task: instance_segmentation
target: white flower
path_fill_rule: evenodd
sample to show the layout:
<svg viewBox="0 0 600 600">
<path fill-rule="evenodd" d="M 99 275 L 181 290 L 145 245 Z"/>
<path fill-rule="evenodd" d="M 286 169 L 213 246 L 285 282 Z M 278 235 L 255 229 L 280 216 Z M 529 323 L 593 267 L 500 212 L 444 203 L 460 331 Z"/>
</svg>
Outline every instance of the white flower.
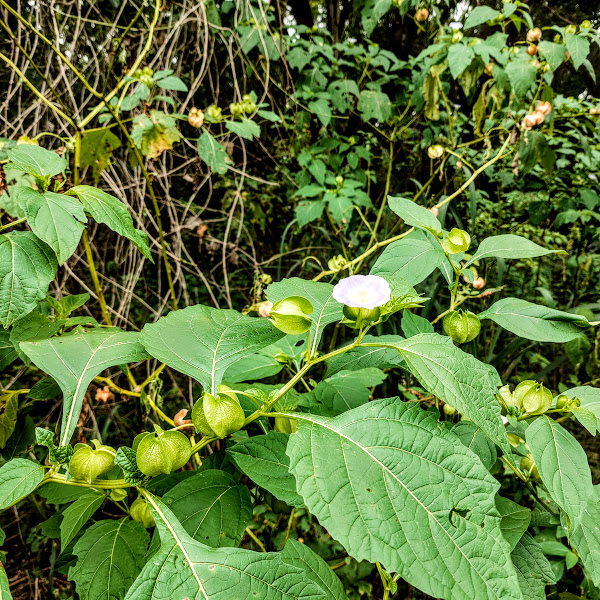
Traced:
<svg viewBox="0 0 600 600">
<path fill-rule="evenodd" d="M 343 279 L 334 287 L 333 294 L 334 299 L 343 304 L 350 307 L 372 309 L 383 306 L 390 300 L 391 294 L 391 290 L 387 281 L 381 277 L 374 275 L 355 275 Z"/>
<path fill-rule="evenodd" d="M 451 22 L 449 25 L 450 29 L 455 30 L 459 30 L 463 28 L 463 24 L 459 22 Z"/>
</svg>

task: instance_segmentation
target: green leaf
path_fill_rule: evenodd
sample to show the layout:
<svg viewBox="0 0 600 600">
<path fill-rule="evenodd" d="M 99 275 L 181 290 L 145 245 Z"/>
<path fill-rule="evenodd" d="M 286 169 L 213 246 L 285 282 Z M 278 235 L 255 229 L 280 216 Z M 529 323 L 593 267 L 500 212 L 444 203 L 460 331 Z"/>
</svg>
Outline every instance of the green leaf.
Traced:
<svg viewBox="0 0 600 600">
<path fill-rule="evenodd" d="M 477 6 L 472 9 L 467 18 L 464 25 L 464 29 L 472 28 L 487 22 L 495 20 L 495 19 L 502 14 L 498 11 L 488 6 Z"/>
<path fill-rule="evenodd" d="M 171 75 L 160 79 L 155 82 L 157 86 L 163 89 L 176 91 L 187 92 L 188 88 L 187 86 L 179 77 Z"/>
<path fill-rule="evenodd" d="M 556 576 L 549 561 L 545 556 L 541 547 L 530 535 L 526 533 L 513 550 L 511 557 L 516 571 L 523 597 L 529 600 L 546 600 L 545 585 L 556 584 Z"/>
<path fill-rule="evenodd" d="M 78 595 L 81 600 L 122 600 L 142 569 L 146 561 L 146 551 L 149 541 L 148 534 L 141 523 L 127 519 L 100 521 L 89 527 L 74 546 L 73 552 L 78 558 L 76 566 L 69 569 L 69 578 L 75 582 Z"/>
<path fill-rule="evenodd" d="M 45 470 L 41 465 L 26 459 L 18 458 L 14 458 L 0 467 L 0 510 L 3 510 L 11 506 L 34 491 L 44 478 Z"/>
<path fill-rule="evenodd" d="M 274 327 L 268 319 L 254 318 L 245 316 L 234 310 L 215 309 L 200 304 L 170 313 L 153 324 L 146 324 L 141 333 L 141 342 L 152 356 L 185 374 L 195 378 L 205 390 L 215 395 L 228 367 L 243 358 L 273 343 L 285 335 Z"/>
<path fill-rule="evenodd" d="M 322 200 L 308 200 L 299 202 L 295 210 L 296 219 L 298 220 L 298 226 L 301 228 L 313 221 L 320 218 L 325 208 L 325 202 Z"/>
<path fill-rule="evenodd" d="M 89 132 L 84 135 L 81 142 L 80 165 L 82 168 L 89 167 L 93 168 L 94 183 L 97 184 L 103 171 L 108 168 L 113 151 L 121 147 L 121 140 L 109 129 L 100 129 L 100 130 Z"/>
<path fill-rule="evenodd" d="M 11 393 L 10 391 L 0 393 L 0 449 L 5 448 L 7 442 L 15 428 L 17 419 L 18 401 L 18 393 Z"/>
<path fill-rule="evenodd" d="M 157 600 L 193 598 L 207 600 L 259 598 L 263 600 L 316 600 L 325 597 L 321 587 L 309 572 L 285 563 L 279 553 L 259 553 L 237 548 L 226 548 L 212 549 L 192 539 L 178 522 L 173 514 L 160 500 L 146 492 L 145 497 L 152 510 L 161 539 L 161 548 L 148 562 L 126 596 L 126 600 Z"/>
<path fill-rule="evenodd" d="M 252 518 L 252 500 L 247 487 L 238 484 L 230 474 L 221 470 L 209 469 L 186 479 L 174 487 L 163 496 L 162 500 L 173 513 L 188 534 L 195 540 L 213 548 L 239 546 L 245 530 Z"/>
<path fill-rule="evenodd" d="M 334 322 L 339 321 L 343 318 L 342 305 L 333 299 L 332 295 L 334 286 L 328 283 L 305 280 L 295 277 L 276 282 L 268 286 L 266 294 L 268 300 L 274 303 L 290 296 L 301 296 L 309 300 L 314 308 L 311 316 L 313 320 L 310 331 L 310 354 L 314 355 L 318 347 L 325 326 Z"/>
<path fill-rule="evenodd" d="M 323 126 L 326 127 L 328 126 L 331 120 L 332 113 L 330 104 L 328 100 L 324 98 L 319 98 L 308 103 L 308 108 L 311 112 L 315 114 Z"/>
<path fill-rule="evenodd" d="M 533 63 L 525 59 L 514 59 L 506 66 L 505 70 L 514 91 L 518 98 L 522 99 L 536 82 L 537 78 L 537 68 Z"/>
<path fill-rule="evenodd" d="M 600 428 L 600 389 L 589 386 L 580 386 L 563 392 L 569 398 L 578 398 L 582 405 L 578 408 L 574 407 L 570 407 L 573 414 L 581 424 L 589 430 L 592 435 L 596 435 L 596 431 Z M 595 419 L 595 423 L 590 422 L 592 415 Z"/>
<path fill-rule="evenodd" d="M 4 567 L 0 562 L 0 600 L 14 600 L 10 592 L 8 578 Z"/>
<path fill-rule="evenodd" d="M 109 367 L 145 360 L 147 355 L 140 341 L 140 334 L 133 332 L 123 332 L 111 330 L 98 330 L 85 333 L 68 334 L 51 339 L 21 343 L 21 348 L 36 366 L 52 376 L 59 385 L 64 395 L 61 433 L 59 445 L 69 444 L 81 411 L 84 396 L 89 385 L 96 376 Z"/>
<path fill-rule="evenodd" d="M 570 53 L 573 64 L 576 70 L 584 63 L 590 51 L 590 42 L 586 37 L 570 33 L 566 33 L 564 37 L 567 51 Z"/>
<path fill-rule="evenodd" d="M 501 380 L 494 369 L 454 346 L 450 338 L 425 332 L 393 345 L 401 354 L 413 374 L 428 391 L 452 406 L 484 431 L 506 454 L 511 455 L 511 449 L 501 417 L 501 409 L 494 395 L 501 384 Z"/>
<path fill-rule="evenodd" d="M 281 557 L 286 564 L 300 568 L 310 573 L 310 578 L 318 583 L 325 592 L 324 600 L 348 600 L 342 584 L 334 572 L 323 559 L 304 544 L 300 543 L 290 538 L 281 553 Z"/>
<path fill-rule="evenodd" d="M 378 368 L 370 367 L 357 370 L 346 370 L 340 371 L 320 382 L 313 392 L 315 400 L 330 413 L 338 414 L 359 406 L 369 401 L 371 393 L 371 388 L 380 384 L 384 381 L 386 374 Z"/>
<path fill-rule="evenodd" d="M 331 97 L 332 104 L 339 112 L 344 113 L 352 106 L 353 101 L 352 96 L 358 98 L 360 94 L 358 86 L 354 80 L 342 79 L 331 82 L 327 90 Z"/>
<path fill-rule="evenodd" d="M 371 367 L 375 367 L 383 369 L 396 367 L 403 364 L 403 360 L 399 353 L 394 349 L 385 347 L 378 348 L 374 347 L 357 347 L 332 358 L 327 361 L 328 368 L 326 373 L 329 377 L 340 371 L 364 369 Z M 366 335 L 363 339 L 363 343 L 379 342 L 392 343 L 402 341 L 402 336 L 386 335 L 376 336 Z"/>
<path fill-rule="evenodd" d="M 40 193 L 30 188 L 19 188 L 17 195 L 17 200 L 23 209 L 29 225 L 35 235 L 50 246 L 57 255 L 59 265 L 64 264 L 76 250 L 87 221 L 83 205 L 75 199 L 65 194 L 57 194 L 50 192 Z"/>
<path fill-rule="evenodd" d="M 2 371 L 12 363 L 18 356 L 17 350 L 10 340 L 10 331 L 7 331 L 0 328 L 0 371 Z"/>
<path fill-rule="evenodd" d="M 88 488 L 61 483 L 51 481 L 43 485 L 36 493 L 47 500 L 48 504 L 53 504 L 58 505 L 68 503 L 80 499 L 89 497 L 95 499 L 98 495 L 97 490 Z"/>
<path fill-rule="evenodd" d="M 78 197 L 84 206 L 85 210 L 96 222 L 104 224 L 120 235 L 130 240 L 146 258 L 153 260 L 149 248 L 147 235 L 143 231 L 135 229 L 132 218 L 126 205 L 117 198 L 101 190 L 85 185 L 79 185 L 70 189 L 67 193 Z"/>
<path fill-rule="evenodd" d="M 422 410 L 417 404 L 400 402 L 396 397 L 372 402 L 334 418 L 294 413 L 299 422 L 298 432 L 290 436 L 287 452 L 290 457 L 290 469 L 296 477 L 298 490 L 304 498 L 309 509 L 334 538 L 338 540 L 356 560 L 380 561 L 388 572 L 395 572 L 427 594 L 452 600 L 470 600 L 474 598 L 521 599 L 516 578 L 510 559 L 508 545 L 501 539 L 494 495 L 499 486 L 470 451 L 430 413 Z"/>
<path fill-rule="evenodd" d="M 440 266 L 443 255 L 427 240 L 411 238 L 404 238 L 387 246 L 371 270 L 370 274 L 382 276 L 387 279 L 393 277 L 401 277 L 412 285 L 416 285 L 424 280 Z"/>
<path fill-rule="evenodd" d="M 24 144 L 20 144 L 16 147 L 6 151 L 11 167 L 18 169 L 35 176 L 44 179 L 58 174 L 64 172 L 68 165 L 67 161 L 53 152 L 36 145 Z"/>
<path fill-rule="evenodd" d="M 404 309 L 401 324 L 402 330 L 406 337 L 411 337 L 420 333 L 433 333 L 434 331 L 433 325 L 426 319 L 411 312 L 407 309 Z"/>
<path fill-rule="evenodd" d="M 600 503 L 599 499 L 598 486 L 594 486 L 594 494 L 588 501 L 586 508 L 582 516 L 581 523 L 570 531 L 570 543 L 577 552 L 585 568 L 585 572 L 591 579 L 596 587 L 600 586 Z"/>
<path fill-rule="evenodd" d="M 543 40 L 538 43 L 538 47 L 541 53 L 546 60 L 551 70 L 554 71 L 565 61 L 567 49 L 563 43 L 559 44 Z"/>
<path fill-rule="evenodd" d="M 106 497 L 105 494 L 96 493 L 92 494 L 85 494 L 64 510 L 63 514 L 63 518 L 60 525 L 61 537 L 61 546 L 64 551 L 68 545 L 75 537 L 91 516 L 99 509 Z"/>
<path fill-rule="evenodd" d="M 383 123 L 391 117 L 392 111 L 392 104 L 388 95 L 383 92 L 375 90 L 363 90 L 360 95 L 357 107 L 364 122 L 374 118 L 378 123 Z"/>
<path fill-rule="evenodd" d="M 123 471 L 125 481 L 132 485 L 138 485 L 147 477 L 138 469 L 136 458 L 136 453 L 132 448 L 126 447 L 120 447 L 117 451 L 115 458 L 115 462 Z"/>
<path fill-rule="evenodd" d="M 57 268 L 56 256 L 50 247 L 31 232 L 9 232 L 8 234 L 0 235 L 0 324 L 7 327 L 33 310 L 38 302 L 46 296 L 50 282 L 54 279 Z"/>
<path fill-rule="evenodd" d="M 243 117 L 241 122 L 231 121 L 226 121 L 225 125 L 227 129 L 243 138 L 251 141 L 255 138 L 260 137 L 260 126 L 250 119 Z"/>
<path fill-rule="evenodd" d="M 458 43 L 450 46 L 448 53 L 448 61 L 452 77 L 456 79 L 468 68 L 475 56 L 474 52 L 472 47 L 463 43 Z"/>
<path fill-rule="evenodd" d="M 474 255 L 465 265 L 466 268 L 471 264 L 482 259 L 492 257 L 497 257 L 509 259 L 528 258 L 543 256 L 554 253 L 565 254 L 563 250 L 549 250 L 521 236 L 510 234 L 505 234 L 486 238 L 482 241 Z"/>
<path fill-rule="evenodd" d="M 432 232 L 440 234 L 442 230 L 439 220 L 434 216 L 432 212 L 409 199 L 401 197 L 390 197 L 388 197 L 388 205 L 392 211 L 405 221 L 406 224 Z"/>
<path fill-rule="evenodd" d="M 590 410 L 584 407 L 571 407 L 570 409 L 572 414 L 577 420 L 581 424 L 589 431 L 591 435 L 595 436 L 597 432 L 599 425 L 598 419 L 594 413 Z"/>
<path fill-rule="evenodd" d="M 304 501 L 296 491 L 296 484 L 294 476 L 289 472 L 289 459 L 286 452 L 289 434 L 271 431 L 265 435 L 258 435 L 237 443 L 226 451 L 237 467 L 257 485 L 272 493 L 275 497 L 291 506 L 300 507 L 304 506 Z"/>
<path fill-rule="evenodd" d="M 392 0 L 368 0 L 361 12 L 361 23 L 367 37 L 369 37 L 377 25 L 379 21 L 389 10 L 392 4 Z"/>
<path fill-rule="evenodd" d="M 177 121 L 174 117 L 157 110 L 150 110 L 149 116 L 143 114 L 134 118 L 134 126 L 131 132 L 131 137 L 143 155 L 153 159 L 158 158 L 163 152 L 172 148 L 174 144 L 180 141 L 181 135 L 176 125 Z"/>
<path fill-rule="evenodd" d="M 496 505 L 501 515 L 501 527 L 502 533 L 513 551 L 517 544 L 521 540 L 531 521 L 531 510 L 522 506 L 511 500 L 498 495 L 496 498 Z"/>
<path fill-rule="evenodd" d="M 541 415 L 530 424 L 526 432 L 526 439 L 540 474 L 542 481 L 553 499 L 563 511 L 567 513 L 575 525 L 580 524 L 589 499 L 593 492 L 591 473 L 585 452 L 577 440 L 559 424 L 545 415 Z"/>
<path fill-rule="evenodd" d="M 286 365 L 280 362 L 273 357 L 265 354 L 257 353 L 243 358 L 229 366 L 223 377 L 224 380 L 231 383 L 235 383 L 260 379 L 273 376 L 280 372 Z"/>
<path fill-rule="evenodd" d="M 198 150 L 200 158 L 207 164 L 212 171 L 221 175 L 227 172 L 231 160 L 225 149 L 208 131 L 204 130 L 198 140 Z"/>
<path fill-rule="evenodd" d="M 490 439 L 483 431 L 482 429 L 471 422 L 466 420 L 462 420 L 451 427 L 452 432 L 457 435 L 461 442 L 478 456 L 486 469 L 490 470 L 498 458 L 495 444 Z"/>
<path fill-rule="evenodd" d="M 584 316 L 563 312 L 516 298 L 505 298 L 493 304 L 485 311 L 478 314 L 479 319 L 489 319 L 511 332 L 526 339 L 543 342 L 550 342 L 563 343 L 574 339 L 581 335 L 585 327 L 590 325 Z"/>
</svg>

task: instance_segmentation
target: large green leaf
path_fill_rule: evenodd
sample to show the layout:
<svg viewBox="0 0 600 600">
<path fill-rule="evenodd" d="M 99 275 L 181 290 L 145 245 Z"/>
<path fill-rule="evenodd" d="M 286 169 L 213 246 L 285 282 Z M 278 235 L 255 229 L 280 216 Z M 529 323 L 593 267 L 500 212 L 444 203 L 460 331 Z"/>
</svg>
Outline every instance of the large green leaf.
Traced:
<svg viewBox="0 0 600 600">
<path fill-rule="evenodd" d="M 463 446 L 456 437 L 416 404 L 400 402 L 396 397 L 372 402 L 334 418 L 295 413 L 299 421 L 298 432 L 290 436 L 287 452 L 290 458 L 290 469 L 296 477 L 298 490 L 304 498 L 307 506 L 325 528 L 358 560 L 380 561 L 389 572 L 397 572 L 410 583 L 431 596 L 452 600 L 480 598 L 509 600 L 521 598 L 507 543 L 502 538 L 494 497 L 499 485 L 470 450 Z"/>
<path fill-rule="evenodd" d="M 388 203 L 391 210 L 404 220 L 406 224 L 440 234 L 442 230 L 440 221 L 437 218 L 431 211 L 417 204 L 412 200 L 401 197 L 390 197 L 388 199 Z"/>
<path fill-rule="evenodd" d="M 514 91 L 518 98 L 523 98 L 536 82 L 537 76 L 537 67 L 531 62 L 524 58 L 518 58 L 513 60 L 506 66 L 505 70 Z"/>
<path fill-rule="evenodd" d="M 481 319 L 489 319 L 511 332 L 523 338 L 536 341 L 561 343 L 570 341 L 582 335 L 583 329 L 589 326 L 588 320 L 583 316 L 557 310 L 516 298 L 505 298 L 493 304 L 486 310 L 477 316 Z"/>
<path fill-rule="evenodd" d="M 504 235 L 492 236 L 484 239 L 473 256 L 465 265 L 465 267 L 479 260 L 490 257 L 497 257 L 509 259 L 528 258 L 532 258 L 547 255 L 553 253 L 564 253 L 564 251 L 547 249 L 535 243 L 524 237 L 512 234 L 502 234 Z"/>
<path fill-rule="evenodd" d="M 146 359 L 147 355 L 140 341 L 140 334 L 133 332 L 124 332 L 112 330 L 98 330 L 90 332 L 70 334 L 55 338 L 21 343 L 21 348 L 34 364 L 51 376 L 59 385 L 64 395 L 61 433 L 59 445 L 68 444 L 75 429 L 81 410 L 84 395 L 89 385 L 95 377 L 108 367 L 140 361 Z"/>
<path fill-rule="evenodd" d="M 412 285 L 416 285 L 426 279 L 435 269 L 441 265 L 443 256 L 428 240 L 405 238 L 390 244 L 382 253 L 371 270 L 371 274 L 381 276 L 385 278 L 400 277 Z"/>
<path fill-rule="evenodd" d="M 382 123 L 386 121 L 390 118 L 392 111 L 392 103 L 388 95 L 380 90 L 363 90 L 360 94 L 357 107 L 361 114 L 363 120 L 368 121 L 374 118 L 378 123 Z"/>
<path fill-rule="evenodd" d="M 97 184 L 103 171 L 109 166 L 112 153 L 121 146 L 121 140 L 109 129 L 101 129 L 89 132 L 82 137 L 81 147 L 80 166 L 83 168 L 92 166 L 95 185 Z"/>
<path fill-rule="evenodd" d="M 427 390 L 453 407 L 479 427 L 510 456 L 511 450 L 501 416 L 501 408 L 495 397 L 496 393 L 502 382 L 494 369 L 454 346 L 450 338 L 433 333 L 423 333 L 390 345 L 399 351 L 406 362 L 410 370 Z"/>
<path fill-rule="evenodd" d="M 30 174 L 43 179 L 56 175 L 64 171 L 68 165 L 67 161 L 54 152 L 32 144 L 21 144 L 16 147 L 6 151 L 11 167 L 24 171 Z"/>
<path fill-rule="evenodd" d="M 451 427 L 451 431 L 458 436 L 461 442 L 478 456 L 486 469 L 490 470 L 497 459 L 497 451 L 496 446 L 484 432 L 482 429 L 469 420 L 462 420 Z"/>
<path fill-rule="evenodd" d="M 12 434 L 16 426 L 18 406 L 18 393 L 13 393 L 9 392 L 0 392 L 0 449 L 5 448 L 8 440 Z"/>
<path fill-rule="evenodd" d="M 540 474 L 542 481 L 553 499 L 563 511 L 569 515 L 573 523 L 580 524 L 589 499 L 593 492 L 591 473 L 585 452 L 577 440 L 557 422 L 545 415 L 541 415 L 530 424 L 526 431 L 526 439 Z"/>
<path fill-rule="evenodd" d="M 456 79 L 468 68 L 475 56 L 473 48 L 465 43 L 460 43 L 450 45 L 448 52 L 448 61 L 452 77 Z"/>
<path fill-rule="evenodd" d="M 8 366 L 18 357 L 17 350 L 10 340 L 11 332 L 0 328 L 0 371 L 4 370 Z"/>
<path fill-rule="evenodd" d="M 67 193 L 78 197 L 87 212 L 95 221 L 106 225 L 115 232 L 131 241 L 146 258 L 153 259 L 149 248 L 147 235 L 134 227 L 132 217 L 126 205 L 117 198 L 103 191 L 93 187 L 84 185 L 79 185 L 70 189 Z"/>
<path fill-rule="evenodd" d="M 46 296 L 50 282 L 54 279 L 57 268 L 56 256 L 50 247 L 31 232 L 9 232 L 8 234 L 0 235 L 0 324 L 7 327 L 33 310 L 38 302 Z"/>
<path fill-rule="evenodd" d="M 304 544 L 298 542 L 290 538 L 285 546 L 281 554 L 282 559 L 286 564 L 298 567 L 310 573 L 312 579 L 316 580 L 326 593 L 325 600 L 348 600 L 342 584 L 334 572 L 323 559 Z"/>
<path fill-rule="evenodd" d="M 228 449 L 228 453 L 238 468 L 259 486 L 265 489 L 284 502 L 290 505 L 300 507 L 305 505 L 302 498 L 296 491 L 296 484 L 294 476 L 289 472 L 289 458 L 286 454 L 286 450 L 289 434 L 271 431 L 265 435 L 258 435 L 237 443 Z"/>
<path fill-rule="evenodd" d="M 238 484 L 230 474 L 221 470 L 209 469 L 186 479 L 174 487 L 163 496 L 162 500 L 173 513 L 190 536 L 203 544 L 214 548 L 238 546 L 245 530 L 252 517 L 252 501 L 247 487 Z"/>
<path fill-rule="evenodd" d="M 228 165 L 232 162 L 224 147 L 208 131 L 204 130 L 198 140 L 198 150 L 200 158 L 209 166 L 212 171 L 219 174 L 224 174 L 228 169 Z"/>
<path fill-rule="evenodd" d="M 68 545 L 75 537 L 88 520 L 102 504 L 106 497 L 105 495 L 98 492 L 92 494 L 83 494 L 77 500 L 64 510 L 63 514 L 63 518 L 60 525 L 61 537 L 61 546 L 64 551 Z"/>
<path fill-rule="evenodd" d="M 370 36 L 380 20 L 389 10 L 392 4 L 391 0 L 367 0 L 367 1 L 361 13 L 361 22 L 367 36 Z"/>
<path fill-rule="evenodd" d="M 531 510 L 518 504 L 510 499 L 498 496 L 496 498 L 496 505 L 501 515 L 501 528 L 503 535 L 513 550 L 521 539 L 529 526 L 531 519 Z"/>
<path fill-rule="evenodd" d="M 146 561 L 145 557 L 149 539 L 147 532 L 141 523 L 125 519 L 100 521 L 91 526 L 75 544 L 73 552 L 78 558 L 76 565 L 69 570 L 69 578 L 75 582 L 78 595 L 81 600 L 122 600 L 140 572 Z"/>
<path fill-rule="evenodd" d="M 46 470 L 39 464 L 29 460 L 20 458 L 14 458 L 0 467 L 0 510 L 5 509 L 31 493 L 42 481 Z"/>
<path fill-rule="evenodd" d="M 286 563 L 279 553 L 257 553 L 243 549 L 231 548 L 212 549 L 196 541 L 189 536 L 170 510 L 157 498 L 148 493 L 144 493 L 152 510 L 161 540 L 160 550 L 149 560 L 126 596 L 126 600 L 241 600 L 256 598 L 263 600 L 326 600 L 325 592 L 311 572 Z"/>
<path fill-rule="evenodd" d="M 581 66 L 586 59 L 590 51 L 590 42 L 586 36 L 569 33 L 565 33 L 565 42 L 567 50 L 570 53 L 573 64 L 576 70 Z"/>
<path fill-rule="evenodd" d="M 30 188 L 23 187 L 17 191 L 17 200 L 24 211 L 29 225 L 38 238 L 45 242 L 53 249 L 57 256 L 59 265 L 63 264 L 75 251 L 78 245 L 87 220 L 83 205 L 77 200 L 65 194 L 57 194 L 50 192 L 40 193 Z"/>
<path fill-rule="evenodd" d="M 580 401 L 580 407 L 571 407 L 572 414 L 589 430 L 593 436 L 600 427 L 600 389 L 589 386 L 579 386 L 581 387 L 571 388 L 563 393 L 569 398 L 578 398 Z"/>
<path fill-rule="evenodd" d="M 8 578 L 4 566 L 0 563 L 0 600 L 14 600 L 10 592 Z"/>
<path fill-rule="evenodd" d="M 301 296 L 309 300 L 314 308 L 311 316 L 313 321 L 310 329 L 311 355 L 314 355 L 317 349 L 325 326 L 331 323 L 342 320 L 343 315 L 342 310 L 344 306 L 332 298 L 333 285 L 327 283 L 310 281 L 294 277 L 271 284 L 267 289 L 267 299 L 274 303 L 290 296 Z"/>
<path fill-rule="evenodd" d="M 581 558 L 587 574 L 596 586 L 600 586 L 600 486 L 594 486 L 594 493 L 588 501 L 579 526 L 573 528 L 570 535 L 570 542 Z"/>
<path fill-rule="evenodd" d="M 565 61 L 567 49 L 565 45 L 561 43 L 556 43 L 542 40 L 538 43 L 538 47 L 541 53 L 546 60 L 551 70 L 554 71 Z"/>
<path fill-rule="evenodd" d="M 152 356 L 185 374 L 195 378 L 208 391 L 215 395 L 224 375 L 229 366 L 244 357 L 250 355 L 280 339 L 284 334 L 274 327 L 268 319 L 254 318 L 245 316 L 234 310 L 215 309 L 207 306 L 198 305 L 172 312 L 155 323 L 146 325 L 141 332 L 141 342 Z"/>
<path fill-rule="evenodd" d="M 230 365 L 224 375 L 224 380 L 230 383 L 235 383 L 254 380 L 261 379 L 275 375 L 285 368 L 285 364 L 277 360 L 273 357 L 259 352 L 245 357 Z"/>
<path fill-rule="evenodd" d="M 472 28 L 482 24 L 488 21 L 492 21 L 502 13 L 489 6 L 475 6 L 470 12 L 465 22 L 464 27 L 467 28 Z"/>
<path fill-rule="evenodd" d="M 516 571 L 523 597 L 528 600 L 546 600 L 545 586 L 556 583 L 556 576 L 549 561 L 545 556 L 541 547 L 529 534 L 525 534 L 522 539 L 518 542 L 511 555 L 514 566 Z"/>
</svg>

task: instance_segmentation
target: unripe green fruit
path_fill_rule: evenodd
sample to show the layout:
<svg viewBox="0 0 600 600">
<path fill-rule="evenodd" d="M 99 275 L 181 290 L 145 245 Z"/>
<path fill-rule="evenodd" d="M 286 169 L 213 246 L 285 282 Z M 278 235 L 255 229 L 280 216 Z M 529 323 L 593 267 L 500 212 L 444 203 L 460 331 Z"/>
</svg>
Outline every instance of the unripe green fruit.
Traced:
<svg viewBox="0 0 600 600">
<path fill-rule="evenodd" d="M 561 395 L 557 398 L 556 407 L 558 409 L 564 409 L 568 403 L 569 402 L 569 398 L 565 395 Z"/>
<path fill-rule="evenodd" d="M 527 473 L 531 473 L 529 474 L 536 479 L 540 479 L 539 471 L 531 454 L 527 454 L 527 455 L 523 457 L 520 464 L 521 470 Z"/>
<path fill-rule="evenodd" d="M 572 24 L 565 27 L 565 34 L 575 34 L 577 31 L 577 26 Z"/>
<path fill-rule="evenodd" d="M 312 319 L 309 315 L 313 314 L 313 306 L 308 300 L 300 296 L 291 296 L 275 303 L 270 311 L 270 318 L 275 327 L 287 334 L 296 335 L 304 333 L 309 330 L 312 324 Z"/>
<path fill-rule="evenodd" d="M 128 495 L 127 490 L 123 489 L 113 489 L 110 493 L 110 499 L 114 501 L 115 502 L 119 502 L 124 500 L 127 496 Z"/>
<path fill-rule="evenodd" d="M 379 319 L 381 312 L 380 308 L 378 307 L 372 309 L 360 307 L 351 307 L 344 304 L 343 311 L 344 316 L 346 319 L 345 324 L 350 327 L 355 329 L 359 329 L 376 321 Z"/>
<path fill-rule="evenodd" d="M 479 335 L 481 328 L 481 324 L 479 318 L 474 314 L 469 311 L 452 311 L 443 319 L 443 327 L 446 334 L 452 338 L 455 343 L 462 344 L 473 340 Z"/>
<path fill-rule="evenodd" d="M 280 432 L 291 434 L 296 432 L 298 423 L 297 419 L 291 419 L 288 417 L 275 417 L 274 430 Z"/>
<path fill-rule="evenodd" d="M 76 444 L 74 453 L 69 463 L 69 473 L 72 478 L 90 483 L 112 469 L 116 452 L 112 447 L 100 445 L 97 440 L 93 440 L 96 449 L 93 449 L 89 446 L 85 444 Z"/>
<path fill-rule="evenodd" d="M 245 421 L 245 414 L 235 393 L 225 385 L 219 385 L 217 397 L 207 393 L 195 403 L 192 413 L 192 420 L 197 430 L 210 437 L 222 438 L 242 428 Z"/>
<path fill-rule="evenodd" d="M 457 412 L 455 408 L 452 406 L 448 404 L 444 404 L 443 409 L 444 414 L 448 415 L 449 416 L 453 416 Z"/>
<path fill-rule="evenodd" d="M 136 462 L 141 472 L 152 477 L 162 474 L 168 474 L 184 466 L 191 457 L 191 445 L 187 436 L 178 431 L 164 431 L 159 427 L 155 425 L 156 433 L 144 437 L 139 443 L 136 454 Z"/>
<path fill-rule="evenodd" d="M 515 405 L 522 409 L 523 412 L 532 415 L 537 414 L 541 414 L 548 410 L 552 404 L 553 397 L 551 392 L 540 383 L 530 380 L 522 381 L 515 389 L 514 394 L 514 399 Z"/>
<path fill-rule="evenodd" d="M 470 236 L 467 232 L 457 228 L 453 228 L 442 242 L 442 246 L 448 254 L 458 254 L 462 252 L 466 252 L 470 246 L 471 240 Z"/>
<path fill-rule="evenodd" d="M 144 498 L 138 497 L 131 506 L 130 511 L 130 517 L 134 520 L 142 523 L 145 528 L 149 528 L 155 526 L 155 521 L 150 508 Z"/>
</svg>

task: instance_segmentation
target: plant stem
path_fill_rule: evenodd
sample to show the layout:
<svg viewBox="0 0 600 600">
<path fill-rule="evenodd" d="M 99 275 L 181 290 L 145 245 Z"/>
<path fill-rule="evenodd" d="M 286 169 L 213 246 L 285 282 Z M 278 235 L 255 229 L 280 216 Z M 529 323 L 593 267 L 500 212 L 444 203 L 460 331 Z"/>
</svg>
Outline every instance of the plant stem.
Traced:
<svg viewBox="0 0 600 600">
<path fill-rule="evenodd" d="M 5 224 L 7 225 L 0 226 L 0 232 L 4 231 L 5 230 L 19 225 L 27 221 L 27 218 L 22 218 L 15 221 Z"/>
</svg>

